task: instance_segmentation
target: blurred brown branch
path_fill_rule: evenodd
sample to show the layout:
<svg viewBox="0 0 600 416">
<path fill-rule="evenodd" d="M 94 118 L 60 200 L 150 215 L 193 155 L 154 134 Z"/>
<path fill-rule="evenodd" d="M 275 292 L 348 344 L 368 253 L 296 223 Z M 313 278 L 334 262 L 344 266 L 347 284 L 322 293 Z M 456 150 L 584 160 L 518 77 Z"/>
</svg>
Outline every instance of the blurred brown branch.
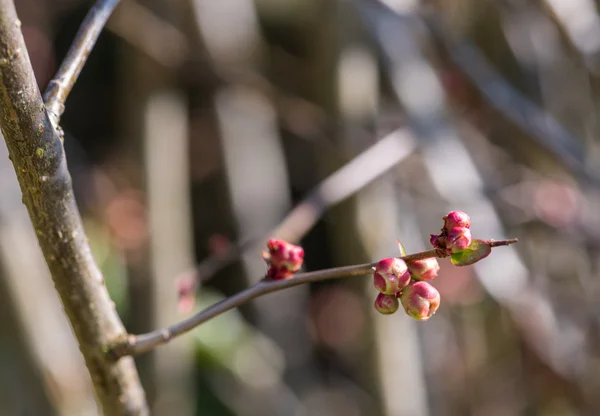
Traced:
<svg viewBox="0 0 600 416">
<path fill-rule="evenodd" d="M 26 206 L 40 245 L 66 312 L 76 334 L 99 400 L 105 412 L 112 415 L 144 415 L 148 413 L 145 397 L 132 359 L 115 363 L 108 360 L 103 352 L 106 346 L 127 335 L 104 284 L 103 276 L 93 258 L 76 204 L 62 143 L 45 110 L 35 79 L 13 2 L 9 0 L 0 0 L 0 124 L 18 179 Z"/>
<path fill-rule="evenodd" d="M 44 101 L 53 126 L 57 126 L 65 108 L 65 102 L 90 54 L 101 32 L 114 9 L 119 4 L 119 0 L 98 0 L 94 6 L 90 10 L 82 23 L 78 32 L 73 42 L 56 75 L 49 83 L 44 93 Z"/>
<path fill-rule="evenodd" d="M 258 283 L 174 325 L 145 334 L 136 336 L 132 334 L 127 341 L 113 345 L 109 353 L 112 357 L 118 358 L 128 355 L 137 355 L 150 350 L 159 345 L 167 343 L 172 339 L 189 331 L 207 321 L 227 311 L 243 304 L 262 295 L 305 284 L 329 280 L 370 274 L 378 262 L 354 265 L 296 274 L 292 278 L 283 280 L 262 280 Z M 399 257 L 406 262 L 434 257 L 446 257 L 433 249 Z M 516 243 L 518 239 L 510 239 L 506 240 L 488 240 L 491 247 L 507 246 Z"/>
<path fill-rule="evenodd" d="M 547 151 L 554 155 L 558 160 L 575 174 L 585 180 L 594 184 L 600 183 L 600 176 L 587 165 L 585 151 L 580 138 L 576 137 L 546 111 L 522 94 L 494 69 L 480 50 L 466 39 L 454 39 L 440 18 L 432 15 L 417 17 L 419 23 L 425 24 L 433 37 L 446 49 L 450 59 L 468 79 L 470 79 L 492 107 L 501 112 L 506 118 L 514 123 Z"/>
<path fill-rule="evenodd" d="M 159 16 L 143 5 L 136 1 L 131 0 L 122 3 L 111 19 L 107 24 L 107 29 L 111 31 L 146 54 L 160 64 L 168 68 L 179 68 L 188 56 L 190 47 L 189 43 L 185 36 L 178 28 Z"/>
<path fill-rule="evenodd" d="M 412 137 L 406 129 L 399 129 L 389 134 L 350 161 L 319 184 L 273 229 L 261 236 L 244 240 L 228 246 L 216 255 L 210 257 L 200 263 L 195 270 L 197 283 L 205 280 L 234 261 L 244 252 L 260 241 L 272 237 L 281 238 L 291 242 L 298 242 L 314 225 L 326 209 L 346 199 L 392 168 L 414 152 L 415 145 Z"/>
</svg>

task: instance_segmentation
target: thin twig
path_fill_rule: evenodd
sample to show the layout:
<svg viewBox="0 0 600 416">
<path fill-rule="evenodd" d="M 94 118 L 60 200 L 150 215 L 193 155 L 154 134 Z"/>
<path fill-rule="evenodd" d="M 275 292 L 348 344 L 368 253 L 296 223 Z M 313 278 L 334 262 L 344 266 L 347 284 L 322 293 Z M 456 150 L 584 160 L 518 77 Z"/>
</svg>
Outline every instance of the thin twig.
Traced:
<svg viewBox="0 0 600 416">
<path fill-rule="evenodd" d="M 167 68 L 176 69 L 184 63 L 191 47 L 184 33 L 168 21 L 155 13 L 147 7 L 134 0 L 127 0 L 121 5 L 107 24 L 106 29 L 112 32 L 156 61 Z"/>
<path fill-rule="evenodd" d="M 263 279 L 258 283 L 228 298 L 221 301 L 182 321 L 171 326 L 141 335 L 131 335 L 126 342 L 115 344 L 108 353 L 114 359 L 129 355 L 137 355 L 148 351 L 160 345 L 168 343 L 172 339 L 189 331 L 203 323 L 227 311 L 263 295 L 304 284 L 322 281 L 371 274 L 377 262 L 364 264 L 354 265 L 296 274 L 292 279 L 271 281 Z M 400 257 L 406 262 L 434 257 L 445 257 L 440 255 L 436 249 L 429 250 Z M 516 243 L 519 239 L 509 239 L 511 240 L 488 241 L 491 247 L 505 246 Z"/>
<path fill-rule="evenodd" d="M 103 351 L 119 339 L 128 337 L 106 288 L 102 274 L 92 255 L 73 193 L 71 178 L 67 166 L 63 145 L 45 110 L 28 55 L 13 0 L 0 0 L 0 125 L 21 189 L 23 202 L 26 206 L 41 249 L 66 313 L 72 326 L 92 380 L 96 394 L 105 414 L 120 416 L 140 416 L 149 414 L 145 397 L 133 360 L 129 359 L 115 363 L 107 359 Z"/>
<path fill-rule="evenodd" d="M 100 34 L 113 11 L 119 3 L 119 0 L 98 0 L 86 16 L 80 27 L 72 44 L 57 73 L 50 82 L 44 93 L 44 101 L 52 123 L 54 126 L 58 126 L 59 121 L 64 111 L 65 106 L 65 102 L 75 83 L 84 65 Z"/>
<path fill-rule="evenodd" d="M 513 239 L 499 240 L 498 241 L 494 240 L 493 239 L 488 241 L 489 245 L 492 247 L 494 247 L 507 246 L 518 242 L 518 239 L 516 238 Z"/>
</svg>

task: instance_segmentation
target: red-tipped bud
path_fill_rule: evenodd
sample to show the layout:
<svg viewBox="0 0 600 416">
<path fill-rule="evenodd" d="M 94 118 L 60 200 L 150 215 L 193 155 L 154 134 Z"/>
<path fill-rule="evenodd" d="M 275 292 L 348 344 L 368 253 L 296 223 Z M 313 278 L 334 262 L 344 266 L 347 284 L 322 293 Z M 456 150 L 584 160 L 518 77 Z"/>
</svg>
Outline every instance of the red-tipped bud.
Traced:
<svg viewBox="0 0 600 416">
<path fill-rule="evenodd" d="M 418 260 L 414 260 L 407 263 L 408 268 L 413 278 L 417 280 L 431 280 L 437 277 L 440 267 L 436 258 L 434 257 Z"/>
<path fill-rule="evenodd" d="M 387 315 L 388 314 L 392 314 L 396 312 L 399 308 L 399 302 L 395 295 L 388 295 L 381 293 L 379 293 L 376 299 L 374 304 L 375 308 L 379 313 Z"/>
<path fill-rule="evenodd" d="M 262 256 L 269 265 L 270 267 L 267 274 L 267 277 L 272 280 L 277 280 L 286 279 L 290 277 L 302 267 L 304 255 L 304 251 L 302 247 L 291 244 L 283 240 L 271 239 L 267 243 L 268 252 L 263 252 Z"/>
<path fill-rule="evenodd" d="M 283 267 L 270 266 L 267 272 L 267 279 L 270 280 L 284 280 L 290 278 L 294 275 L 294 272 L 289 271 Z"/>
<path fill-rule="evenodd" d="M 448 233 L 455 227 L 470 228 L 471 223 L 469 215 L 461 211 L 450 211 L 448 215 L 443 218 L 445 222 L 444 227 Z"/>
<path fill-rule="evenodd" d="M 406 313 L 415 319 L 420 320 L 427 320 L 436 312 L 440 304 L 440 294 L 435 288 L 428 283 L 423 281 L 418 281 L 412 283 L 403 289 L 400 300 Z"/>
<path fill-rule="evenodd" d="M 272 239 L 267 242 L 267 247 L 269 251 L 269 260 L 271 265 L 280 266 L 284 266 L 291 271 L 296 271 L 300 269 L 302 265 L 304 256 L 304 251 L 302 247 L 289 243 L 283 240 Z"/>
<path fill-rule="evenodd" d="M 377 290 L 383 294 L 393 295 L 409 284 L 411 278 L 406 264 L 402 259 L 396 258 L 387 258 L 380 261 L 377 265 L 374 272 L 374 285 Z"/>
<path fill-rule="evenodd" d="M 449 231 L 446 244 L 446 248 L 454 253 L 460 252 L 465 249 L 471 244 L 472 240 L 471 232 L 468 228 L 462 227 L 454 227 Z"/>
</svg>

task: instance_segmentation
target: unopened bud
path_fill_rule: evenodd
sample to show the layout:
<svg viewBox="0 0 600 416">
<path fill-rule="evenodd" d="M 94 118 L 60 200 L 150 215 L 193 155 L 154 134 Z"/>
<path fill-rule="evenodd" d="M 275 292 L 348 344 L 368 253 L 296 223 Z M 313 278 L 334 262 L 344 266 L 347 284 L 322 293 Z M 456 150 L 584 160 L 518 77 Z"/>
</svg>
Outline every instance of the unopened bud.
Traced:
<svg viewBox="0 0 600 416">
<path fill-rule="evenodd" d="M 270 280 L 284 280 L 292 277 L 295 273 L 290 271 L 283 267 L 278 267 L 271 265 L 273 266 L 270 266 L 267 272 L 267 279 Z"/>
<path fill-rule="evenodd" d="M 435 257 L 428 258 L 419 260 L 414 260 L 407 263 L 408 268 L 412 277 L 417 280 L 431 280 L 437 277 L 438 273 L 440 269 L 439 263 Z"/>
<path fill-rule="evenodd" d="M 446 244 L 446 248 L 454 253 L 460 252 L 465 249 L 471 244 L 472 240 L 471 232 L 468 228 L 462 227 L 454 227 L 449 231 Z"/>
<path fill-rule="evenodd" d="M 443 218 L 445 222 L 444 226 L 447 232 L 450 232 L 454 227 L 470 228 L 471 223 L 469 215 L 461 211 L 450 211 L 448 215 Z"/>
<path fill-rule="evenodd" d="M 406 264 L 402 259 L 396 258 L 387 258 L 382 260 L 376 265 L 374 273 L 374 285 L 377 290 L 383 294 L 393 295 L 409 284 L 411 278 Z"/>
<path fill-rule="evenodd" d="M 399 309 L 399 302 L 395 295 L 388 295 L 381 293 L 379 293 L 376 299 L 374 304 L 375 308 L 379 313 L 384 314 L 392 314 Z"/>
<path fill-rule="evenodd" d="M 262 255 L 263 259 L 268 263 L 270 267 L 267 274 L 267 277 L 272 280 L 277 280 L 286 279 L 290 277 L 302 267 L 304 255 L 304 251 L 302 247 L 291 244 L 283 240 L 271 239 L 267 243 L 268 252 L 263 252 Z"/>
<path fill-rule="evenodd" d="M 436 312 L 440 304 L 440 294 L 433 286 L 426 282 L 422 281 L 418 281 L 412 283 L 403 289 L 400 300 L 406 313 L 415 319 L 420 320 L 427 320 Z"/>
</svg>

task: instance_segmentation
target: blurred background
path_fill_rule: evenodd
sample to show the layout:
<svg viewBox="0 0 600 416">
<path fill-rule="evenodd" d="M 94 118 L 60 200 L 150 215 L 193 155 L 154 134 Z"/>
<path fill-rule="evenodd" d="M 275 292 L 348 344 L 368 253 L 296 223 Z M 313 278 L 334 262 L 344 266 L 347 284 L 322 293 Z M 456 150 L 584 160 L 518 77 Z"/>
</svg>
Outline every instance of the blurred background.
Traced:
<svg viewBox="0 0 600 416">
<path fill-rule="evenodd" d="M 486 415 L 600 415 L 600 81 L 600 2 L 593 0 L 270 0 L 123 0 L 103 32 L 68 100 L 62 121 L 69 166 L 90 242 L 122 318 L 131 333 L 141 333 L 173 323 L 260 280 L 267 269 L 259 254 L 267 237 L 278 236 L 301 244 L 306 250 L 306 270 L 361 263 L 398 255 L 397 238 L 411 253 L 429 248 L 429 233 L 438 233 L 446 212 L 455 208 L 471 214 L 473 234 L 479 238 L 520 238 L 518 245 L 495 249 L 491 256 L 471 267 L 455 267 L 445 260 L 434 284 L 443 296 L 439 311 L 427 322 L 415 322 L 401 312 L 383 317 L 372 309 L 376 292 L 369 277 L 357 277 L 299 287 L 268 295 L 208 322 L 187 335 L 136 360 L 154 415 L 345 415 Z M 0 160 L 0 413 L 4 415 L 98 415 L 87 372 L 55 292 L 21 199 L 14 172 L 2 141 Z M 42 92 L 54 74 L 92 2 L 76 0 L 16 0 L 31 61 Z"/>
</svg>

